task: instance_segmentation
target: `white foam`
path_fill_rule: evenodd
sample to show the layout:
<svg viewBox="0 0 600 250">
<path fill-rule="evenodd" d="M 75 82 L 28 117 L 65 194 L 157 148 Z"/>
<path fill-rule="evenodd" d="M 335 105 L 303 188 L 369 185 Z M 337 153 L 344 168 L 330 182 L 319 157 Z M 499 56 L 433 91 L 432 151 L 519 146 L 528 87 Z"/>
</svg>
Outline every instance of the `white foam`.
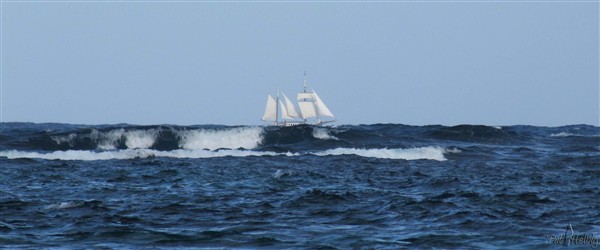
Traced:
<svg viewBox="0 0 600 250">
<path fill-rule="evenodd" d="M 57 151 L 46 153 L 30 152 L 13 150 L 11 151 L 4 151 L 0 152 L 0 156 L 6 157 L 10 159 L 21 158 L 32 158 L 54 160 L 82 160 L 86 161 L 97 160 L 122 159 L 130 159 L 138 157 L 144 158 L 150 156 L 147 152 L 136 150 L 103 151 L 99 152 L 84 150 L 77 150 Z"/>
<path fill-rule="evenodd" d="M 155 129 L 150 129 L 148 130 L 137 130 L 127 131 L 125 134 L 125 144 L 129 149 L 144 148 L 148 148 L 152 146 L 155 142 L 159 132 Z"/>
<path fill-rule="evenodd" d="M 185 149 L 206 149 L 210 150 L 221 149 L 252 149 L 258 146 L 262 141 L 263 128 L 259 127 L 238 127 L 236 128 L 212 129 L 205 129 L 187 130 L 176 132 L 180 140 L 179 146 Z M 159 134 L 159 130 L 155 129 L 139 130 L 126 130 L 122 128 L 103 132 L 94 129 L 88 134 L 75 134 L 52 136 L 52 140 L 59 144 L 67 144 L 73 147 L 77 139 L 88 138 L 97 144 L 96 148 L 100 150 L 114 150 L 123 142 L 128 149 L 146 149 L 153 146 Z"/>
<path fill-rule="evenodd" d="M 56 144 L 60 144 L 67 143 L 71 146 L 73 146 L 73 141 L 76 136 L 78 136 L 74 133 L 72 133 L 66 136 L 51 136 L 51 138 Z"/>
<path fill-rule="evenodd" d="M 74 133 L 64 136 L 51 136 L 52 140 L 59 144 L 69 144 L 72 148 L 77 137 L 89 138 L 89 139 L 97 144 L 96 148 L 102 150 L 111 150 L 116 149 L 120 141 L 124 138 L 126 147 L 131 149 L 140 148 L 150 148 L 154 143 L 158 135 L 158 130 L 154 129 L 144 130 L 134 130 L 126 131 L 122 128 L 120 129 L 116 129 L 105 132 L 100 132 L 94 129 L 88 134 L 84 134 L 78 135 Z"/>
<path fill-rule="evenodd" d="M 272 176 L 274 179 L 280 179 L 282 177 L 287 176 L 291 176 L 293 173 L 293 171 L 287 170 L 283 170 L 283 171 L 278 169 Z"/>
<path fill-rule="evenodd" d="M 445 152 L 443 153 L 461 153 L 462 151 L 460 149 L 456 148 L 444 148 Z"/>
<path fill-rule="evenodd" d="M 400 148 L 394 149 L 367 149 L 345 148 L 340 148 L 332 149 L 321 152 L 313 153 L 316 155 L 322 156 L 335 155 L 356 155 L 366 157 L 388 159 L 395 159 L 414 160 L 425 159 L 441 161 L 447 160 L 444 155 L 446 153 L 457 153 L 457 149 L 450 151 L 438 146 L 427 146 L 429 147 L 410 148 L 404 149 Z"/>
<path fill-rule="evenodd" d="M 549 136 L 554 137 L 600 137 L 600 133 L 599 135 L 588 135 L 576 134 L 565 132 L 562 132 L 558 133 L 552 134 Z"/>
<path fill-rule="evenodd" d="M 330 134 L 330 132 L 328 129 L 324 128 L 315 127 L 313 130 L 312 134 L 314 138 L 325 140 L 339 140 L 338 138 Z"/>
<path fill-rule="evenodd" d="M 92 133 L 92 138 L 96 137 L 97 139 L 98 144 L 97 148 L 100 149 L 106 150 L 115 149 L 118 144 L 118 142 L 122 137 L 124 133 L 124 129 L 117 129 L 104 133 L 98 132 L 97 130 L 93 130 Z"/>
<path fill-rule="evenodd" d="M 0 157 L 6 157 L 10 159 L 23 158 L 31 158 L 53 160 L 74 160 L 91 161 L 98 160 L 127 159 L 157 157 L 184 158 L 206 158 L 225 157 L 229 156 L 234 157 L 261 156 L 274 156 L 279 155 L 290 156 L 294 156 L 299 154 L 285 153 L 280 153 L 265 151 L 231 150 L 221 150 L 217 151 L 201 150 L 188 150 L 184 149 L 169 151 L 161 151 L 149 149 L 124 149 L 126 150 L 105 151 L 95 152 L 97 151 L 79 150 L 57 151 L 46 153 L 19 151 L 15 150 L 7 151 L 0 151 Z"/>
<path fill-rule="evenodd" d="M 46 206 L 46 209 L 50 210 L 54 210 L 70 208 L 81 206 L 84 203 L 80 202 L 59 202 L 61 203 L 53 204 Z"/>
<path fill-rule="evenodd" d="M 237 149 L 241 148 L 246 149 L 252 149 L 258 146 L 262 141 L 262 135 L 263 129 L 260 127 L 237 127 L 239 128 L 217 129 L 202 129 L 179 132 L 180 140 L 180 147 L 186 149 L 205 149 L 212 150 L 224 148 L 231 149 Z"/>
<path fill-rule="evenodd" d="M 549 136 L 554 137 L 562 137 L 575 136 L 574 134 L 563 132 L 558 133 L 552 134 Z"/>
<path fill-rule="evenodd" d="M 101 151 L 75 150 L 47 152 L 47 153 L 20 151 L 16 150 L 4 151 L 0 151 L 0 157 L 6 157 L 10 159 L 25 158 L 55 160 L 76 160 L 89 161 L 119 159 L 129 159 L 155 157 L 180 158 L 203 158 L 230 157 L 267 156 L 285 156 L 290 157 L 304 155 L 299 153 L 279 153 L 267 151 L 257 151 L 233 149 L 224 149 L 216 151 L 206 150 L 201 150 L 181 149 L 169 151 L 163 151 L 139 148 L 140 149 L 132 149 Z M 369 149 L 339 148 L 310 153 L 309 154 L 320 156 L 339 155 L 355 155 L 366 157 L 388 159 L 395 159 L 414 160 L 425 159 L 441 161 L 446 161 L 444 154 L 453 153 L 460 153 L 459 149 L 447 149 L 436 146 L 431 146 L 427 147 L 400 149 Z M 280 176 L 291 173 L 281 172 L 277 173 L 273 176 Z"/>
</svg>

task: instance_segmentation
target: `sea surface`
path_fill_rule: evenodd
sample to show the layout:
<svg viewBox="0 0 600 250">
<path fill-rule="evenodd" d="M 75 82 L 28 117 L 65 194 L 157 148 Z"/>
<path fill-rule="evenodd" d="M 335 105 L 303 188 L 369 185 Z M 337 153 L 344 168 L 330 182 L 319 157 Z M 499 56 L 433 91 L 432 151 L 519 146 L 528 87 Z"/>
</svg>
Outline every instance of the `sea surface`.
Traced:
<svg viewBox="0 0 600 250">
<path fill-rule="evenodd" d="M 444 126 L 412 126 L 396 124 L 278 127 L 206 125 L 190 126 L 165 125 L 141 126 L 124 124 L 95 125 L 0 123 L 0 248 L 91 248 L 110 249 L 165 248 L 376 249 L 427 248 L 450 249 L 542 249 L 599 248 L 600 226 L 600 127 L 585 125 L 554 127 L 514 126 L 495 127 L 474 125 Z M 583 240 L 571 240 L 573 235 L 586 236 Z"/>
</svg>

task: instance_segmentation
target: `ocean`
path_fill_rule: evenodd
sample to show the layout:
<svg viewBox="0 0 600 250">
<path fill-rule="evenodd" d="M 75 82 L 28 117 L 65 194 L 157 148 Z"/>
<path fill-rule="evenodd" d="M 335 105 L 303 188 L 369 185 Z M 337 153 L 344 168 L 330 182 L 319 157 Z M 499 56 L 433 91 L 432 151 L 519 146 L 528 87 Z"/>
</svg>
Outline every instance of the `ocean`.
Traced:
<svg viewBox="0 0 600 250">
<path fill-rule="evenodd" d="M 275 127 L 206 125 L 190 126 L 165 125 L 143 126 L 125 124 L 96 125 L 0 123 L 0 247 L 19 248 L 136 249 L 140 248 L 347 249 L 488 249 L 539 249 L 573 247 L 599 247 L 600 229 L 600 127 L 577 125 L 557 127 L 456 125 L 411 126 L 398 124 Z"/>
</svg>

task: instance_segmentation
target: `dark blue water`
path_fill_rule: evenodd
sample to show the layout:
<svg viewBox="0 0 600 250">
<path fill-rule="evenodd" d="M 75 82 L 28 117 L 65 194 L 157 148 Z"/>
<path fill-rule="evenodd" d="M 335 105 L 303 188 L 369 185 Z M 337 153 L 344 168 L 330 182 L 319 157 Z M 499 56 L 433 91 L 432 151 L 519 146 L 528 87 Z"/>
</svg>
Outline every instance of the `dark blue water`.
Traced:
<svg viewBox="0 0 600 250">
<path fill-rule="evenodd" d="M 283 128 L 238 126 L 178 126 L 90 125 L 2 123 L 0 137 L 0 246 L 12 248 L 44 248 L 55 247 L 78 248 L 180 248 L 184 247 L 349 249 L 448 248 L 472 249 L 489 248 L 537 248 L 560 247 L 551 238 L 567 232 L 594 236 L 585 244 L 569 241 L 570 247 L 591 247 L 600 235 L 600 128 L 583 125 L 556 127 L 515 126 L 497 127 L 466 125 L 450 127 L 383 124 L 322 128 L 305 126 Z"/>
</svg>

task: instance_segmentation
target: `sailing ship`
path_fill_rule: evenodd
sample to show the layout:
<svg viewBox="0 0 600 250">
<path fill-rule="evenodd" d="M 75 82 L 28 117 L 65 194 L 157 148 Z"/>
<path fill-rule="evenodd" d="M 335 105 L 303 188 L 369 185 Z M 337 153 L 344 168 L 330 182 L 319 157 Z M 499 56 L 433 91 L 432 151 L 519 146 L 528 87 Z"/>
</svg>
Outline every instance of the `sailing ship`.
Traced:
<svg viewBox="0 0 600 250">
<path fill-rule="evenodd" d="M 280 92 L 278 87 L 275 98 L 269 94 L 267 98 L 267 102 L 264 114 L 262 120 L 276 126 L 292 126 L 304 124 L 315 125 L 319 126 L 328 123 L 335 122 L 335 117 L 333 114 L 314 90 L 307 91 L 307 87 L 306 72 L 304 73 L 304 88 L 303 92 L 298 93 L 297 97 L 298 107 L 282 92 Z"/>
</svg>

